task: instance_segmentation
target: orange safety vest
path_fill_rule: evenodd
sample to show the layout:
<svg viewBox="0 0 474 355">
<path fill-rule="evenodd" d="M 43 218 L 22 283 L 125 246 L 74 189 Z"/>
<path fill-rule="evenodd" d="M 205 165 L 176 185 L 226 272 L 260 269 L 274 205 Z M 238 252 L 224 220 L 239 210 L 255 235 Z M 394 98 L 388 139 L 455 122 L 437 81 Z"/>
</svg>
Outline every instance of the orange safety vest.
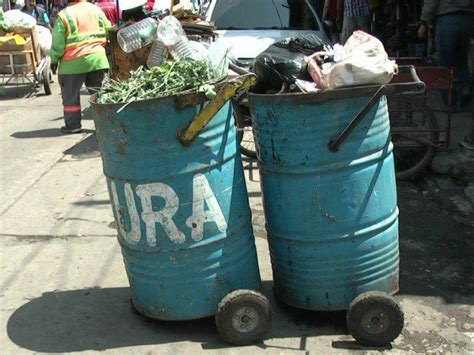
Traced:
<svg viewBox="0 0 474 355">
<path fill-rule="evenodd" d="M 106 41 L 106 20 L 105 16 L 100 8 L 87 2 L 79 2 L 67 7 L 58 14 L 66 29 L 66 43 L 64 53 L 61 60 L 69 61 L 89 54 L 101 52 L 105 53 L 104 48 Z"/>
</svg>

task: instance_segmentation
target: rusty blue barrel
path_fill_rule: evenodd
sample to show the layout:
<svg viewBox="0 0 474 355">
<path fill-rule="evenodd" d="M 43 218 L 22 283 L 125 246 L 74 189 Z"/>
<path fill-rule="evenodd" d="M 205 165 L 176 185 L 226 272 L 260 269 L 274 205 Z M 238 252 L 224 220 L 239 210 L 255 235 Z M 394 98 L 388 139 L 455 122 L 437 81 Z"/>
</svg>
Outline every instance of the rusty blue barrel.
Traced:
<svg viewBox="0 0 474 355">
<path fill-rule="evenodd" d="M 260 289 L 260 279 L 245 180 L 240 156 L 237 152 L 236 135 L 231 107 L 226 103 L 190 145 L 183 148 L 176 136 L 201 109 L 205 100 L 201 95 L 190 94 L 173 97 L 136 102 L 121 110 L 122 105 L 92 103 L 94 120 L 106 178 L 126 270 L 131 288 L 133 304 L 138 311 L 149 317 L 166 320 L 184 320 L 216 315 L 218 303 L 231 291 L 242 289 Z"/>
<path fill-rule="evenodd" d="M 399 259 L 397 195 L 387 103 L 384 95 L 334 153 L 327 146 L 352 120 L 371 98 L 377 88 L 368 88 L 342 89 L 329 92 L 306 94 L 264 95 L 250 94 L 250 105 L 260 170 L 262 191 L 276 296 L 284 302 L 297 307 L 314 310 L 345 310 L 357 296 L 369 291 L 382 291 L 391 295 L 398 290 Z"/>
</svg>

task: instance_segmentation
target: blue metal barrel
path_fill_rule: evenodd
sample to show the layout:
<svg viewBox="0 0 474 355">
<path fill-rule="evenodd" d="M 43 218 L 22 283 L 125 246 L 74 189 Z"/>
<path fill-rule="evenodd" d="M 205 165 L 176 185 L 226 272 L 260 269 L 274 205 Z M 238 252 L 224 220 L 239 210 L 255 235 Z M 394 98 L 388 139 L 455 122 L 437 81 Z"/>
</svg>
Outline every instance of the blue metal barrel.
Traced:
<svg viewBox="0 0 474 355">
<path fill-rule="evenodd" d="M 398 245 L 398 214 L 395 175 L 386 99 L 384 95 L 342 144 L 337 152 L 330 152 L 327 146 L 352 120 L 370 99 L 375 90 L 370 88 L 344 89 L 324 93 L 272 95 L 250 95 L 250 103 L 259 164 L 267 232 L 272 264 L 276 295 L 287 304 L 306 309 L 319 310 L 345 310 L 356 296 L 367 291 L 382 291 L 392 294 L 398 291 L 399 250 Z"/>
<path fill-rule="evenodd" d="M 218 304 L 225 295 L 237 289 L 260 289 L 260 278 L 244 175 L 240 156 L 237 152 L 236 135 L 231 108 L 227 103 L 188 147 L 182 147 L 177 138 L 177 133 L 187 125 L 200 110 L 205 100 L 194 95 L 150 100 L 133 103 L 117 113 L 121 105 L 108 105 L 92 104 L 97 136 L 118 232 L 118 236 L 131 289 L 134 306 L 142 313 L 150 317 L 167 320 L 181 320 L 205 317 L 216 314 Z"/>
</svg>

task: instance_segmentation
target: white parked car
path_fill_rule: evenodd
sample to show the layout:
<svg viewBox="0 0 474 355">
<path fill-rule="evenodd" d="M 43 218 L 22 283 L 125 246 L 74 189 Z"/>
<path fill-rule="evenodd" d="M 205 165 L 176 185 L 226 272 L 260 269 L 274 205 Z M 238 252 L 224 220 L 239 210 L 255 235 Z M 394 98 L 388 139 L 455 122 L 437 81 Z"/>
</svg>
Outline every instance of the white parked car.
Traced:
<svg viewBox="0 0 474 355">
<path fill-rule="evenodd" d="M 206 6 L 205 14 L 207 19 L 215 23 L 220 38 L 231 47 L 231 56 L 237 59 L 237 65 L 250 68 L 255 58 L 273 44 L 284 39 L 309 34 L 317 34 L 322 41 L 329 43 L 321 22 L 314 8 L 308 0 L 219 0 L 205 1 L 201 0 Z M 235 116 L 240 135 L 242 153 L 252 158 L 256 157 L 250 118 L 247 108 L 243 105 L 234 104 Z"/>
<path fill-rule="evenodd" d="M 244 63 L 252 60 L 274 43 L 289 37 L 294 37 L 312 33 L 318 35 L 324 42 L 329 42 L 323 30 L 322 24 L 315 10 L 308 0 L 212 0 L 207 8 L 206 15 L 207 19 L 215 23 L 219 37 L 224 39 L 231 46 L 233 56 Z"/>
</svg>

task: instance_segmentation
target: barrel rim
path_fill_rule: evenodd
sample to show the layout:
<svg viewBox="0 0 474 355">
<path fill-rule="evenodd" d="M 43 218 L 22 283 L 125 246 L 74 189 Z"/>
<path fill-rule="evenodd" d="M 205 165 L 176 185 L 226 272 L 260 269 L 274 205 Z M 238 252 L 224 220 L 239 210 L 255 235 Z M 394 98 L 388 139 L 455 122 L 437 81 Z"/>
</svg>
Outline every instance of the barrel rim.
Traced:
<svg viewBox="0 0 474 355">
<path fill-rule="evenodd" d="M 359 86 L 339 88 L 336 89 L 323 91 L 306 93 L 290 93 L 268 94 L 260 94 L 251 92 L 247 93 L 251 101 L 257 100 L 266 102 L 270 102 L 276 100 L 282 100 L 289 101 L 294 104 L 302 104 L 323 103 L 331 100 L 335 100 L 358 97 L 364 97 L 373 96 L 380 87 L 382 85 L 368 85 L 364 86 Z"/>
</svg>

